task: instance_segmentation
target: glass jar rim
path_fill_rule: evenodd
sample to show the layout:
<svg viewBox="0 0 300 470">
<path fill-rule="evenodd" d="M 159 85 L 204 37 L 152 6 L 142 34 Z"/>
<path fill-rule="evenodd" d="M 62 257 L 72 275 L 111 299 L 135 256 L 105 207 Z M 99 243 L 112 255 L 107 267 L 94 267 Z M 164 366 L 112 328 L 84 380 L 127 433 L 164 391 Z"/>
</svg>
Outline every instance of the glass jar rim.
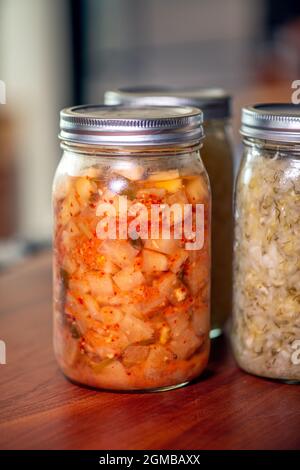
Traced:
<svg viewBox="0 0 300 470">
<path fill-rule="evenodd" d="M 203 112 L 204 118 L 204 123 L 208 120 L 220 120 L 230 118 L 231 114 L 231 96 L 222 88 L 211 88 L 197 87 L 185 88 L 157 87 L 154 86 L 150 87 L 125 87 L 117 89 L 107 90 L 104 95 L 105 104 L 112 105 L 141 106 L 190 106 L 199 108 Z"/>
<path fill-rule="evenodd" d="M 74 143 L 91 145 L 132 146 L 158 146 L 185 143 L 197 143 L 204 137 L 203 125 L 203 114 L 199 109 L 189 106 L 167 106 L 133 107 L 97 105 L 85 105 L 62 109 L 60 116 L 60 130 L 59 138 L 63 141 Z"/>
<path fill-rule="evenodd" d="M 296 105 L 289 103 L 268 103 L 264 104 L 258 104 L 251 106 L 244 107 L 242 110 L 240 134 L 245 137 L 281 143 L 300 143 L 300 105 Z"/>
</svg>

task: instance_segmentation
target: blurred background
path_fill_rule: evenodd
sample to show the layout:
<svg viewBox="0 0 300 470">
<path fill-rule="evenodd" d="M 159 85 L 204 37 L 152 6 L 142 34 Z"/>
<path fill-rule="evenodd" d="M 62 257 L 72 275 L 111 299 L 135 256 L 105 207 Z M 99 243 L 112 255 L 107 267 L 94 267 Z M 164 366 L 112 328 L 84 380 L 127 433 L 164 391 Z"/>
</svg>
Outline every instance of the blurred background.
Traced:
<svg viewBox="0 0 300 470">
<path fill-rule="evenodd" d="M 128 85 L 221 86 L 229 90 L 234 96 L 233 117 L 234 133 L 237 145 L 240 106 L 261 101 L 290 101 L 292 81 L 300 78 L 300 0 L 180 0 L 0 0 L 0 88 L 2 95 L 0 102 L 0 268 L 28 252 L 38 250 L 51 243 L 51 183 L 60 155 L 58 139 L 59 110 L 66 106 L 91 102 L 102 102 L 104 90 Z"/>
</svg>

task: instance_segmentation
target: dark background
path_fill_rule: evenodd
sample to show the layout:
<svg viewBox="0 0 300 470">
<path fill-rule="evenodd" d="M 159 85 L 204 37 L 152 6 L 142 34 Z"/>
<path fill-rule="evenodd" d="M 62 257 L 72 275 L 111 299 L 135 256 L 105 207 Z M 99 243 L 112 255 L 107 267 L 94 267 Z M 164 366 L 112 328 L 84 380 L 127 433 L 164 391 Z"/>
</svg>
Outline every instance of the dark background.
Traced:
<svg viewBox="0 0 300 470">
<path fill-rule="evenodd" d="M 257 101 L 290 100 L 292 81 L 300 78 L 300 0 L 49 0 L 0 0 L 0 79 L 6 84 L 6 104 L 0 104 L 0 266 L 16 258 L 28 248 L 34 249 L 50 242 L 51 234 L 51 212 L 50 195 L 52 178 L 61 153 L 58 142 L 58 114 L 61 107 L 90 102 L 101 102 L 106 89 L 130 85 L 225 86 L 234 96 L 234 121 L 235 139 L 238 144 L 239 109 L 241 105 Z"/>
</svg>

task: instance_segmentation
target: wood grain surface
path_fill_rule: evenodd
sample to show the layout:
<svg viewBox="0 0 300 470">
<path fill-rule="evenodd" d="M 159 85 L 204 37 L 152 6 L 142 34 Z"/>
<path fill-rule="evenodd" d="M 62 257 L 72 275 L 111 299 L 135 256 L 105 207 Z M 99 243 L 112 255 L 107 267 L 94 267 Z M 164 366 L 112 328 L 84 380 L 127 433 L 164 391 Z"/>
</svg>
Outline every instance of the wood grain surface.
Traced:
<svg viewBox="0 0 300 470">
<path fill-rule="evenodd" d="M 258 449 L 300 449 L 300 386 L 284 384 L 247 375 L 237 368 L 232 357 L 228 343 L 225 338 L 213 342 L 211 359 L 207 372 L 196 382 L 184 388 L 168 392 L 147 394 L 133 393 L 111 393 L 92 390 L 74 385 L 64 378 L 56 364 L 52 349 L 51 304 L 51 256 L 47 253 L 27 260 L 20 265 L 0 275 L 0 338 L 7 343 L 7 365 L 0 365 L 0 449 Z"/>
</svg>

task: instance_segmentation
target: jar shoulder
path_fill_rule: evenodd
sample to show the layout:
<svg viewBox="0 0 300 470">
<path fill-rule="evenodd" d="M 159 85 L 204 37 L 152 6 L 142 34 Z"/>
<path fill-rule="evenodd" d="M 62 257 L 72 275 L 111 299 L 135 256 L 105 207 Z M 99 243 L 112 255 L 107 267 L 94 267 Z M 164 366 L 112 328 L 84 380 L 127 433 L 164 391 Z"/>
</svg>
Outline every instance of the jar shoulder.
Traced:
<svg viewBox="0 0 300 470">
<path fill-rule="evenodd" d="M 65 151 L 59 163 L 54 179 L 53 191 L 55 192 L 61 181 L 69 177 L 86 177 L 97 180 L 112 180 L 118 178 L 123 178 L 133 183 L 138 182 L 163 181 L 176 180 L 179 187 L 182 183 L 182 179 L 193 176 L 201 175 L 205 184 L 209 188 L 209 179 L 199 151 L 184 154 L 156 156 L 150 155 L 114 155 L 94 155 L 69 152 Z"/>
</svg>

